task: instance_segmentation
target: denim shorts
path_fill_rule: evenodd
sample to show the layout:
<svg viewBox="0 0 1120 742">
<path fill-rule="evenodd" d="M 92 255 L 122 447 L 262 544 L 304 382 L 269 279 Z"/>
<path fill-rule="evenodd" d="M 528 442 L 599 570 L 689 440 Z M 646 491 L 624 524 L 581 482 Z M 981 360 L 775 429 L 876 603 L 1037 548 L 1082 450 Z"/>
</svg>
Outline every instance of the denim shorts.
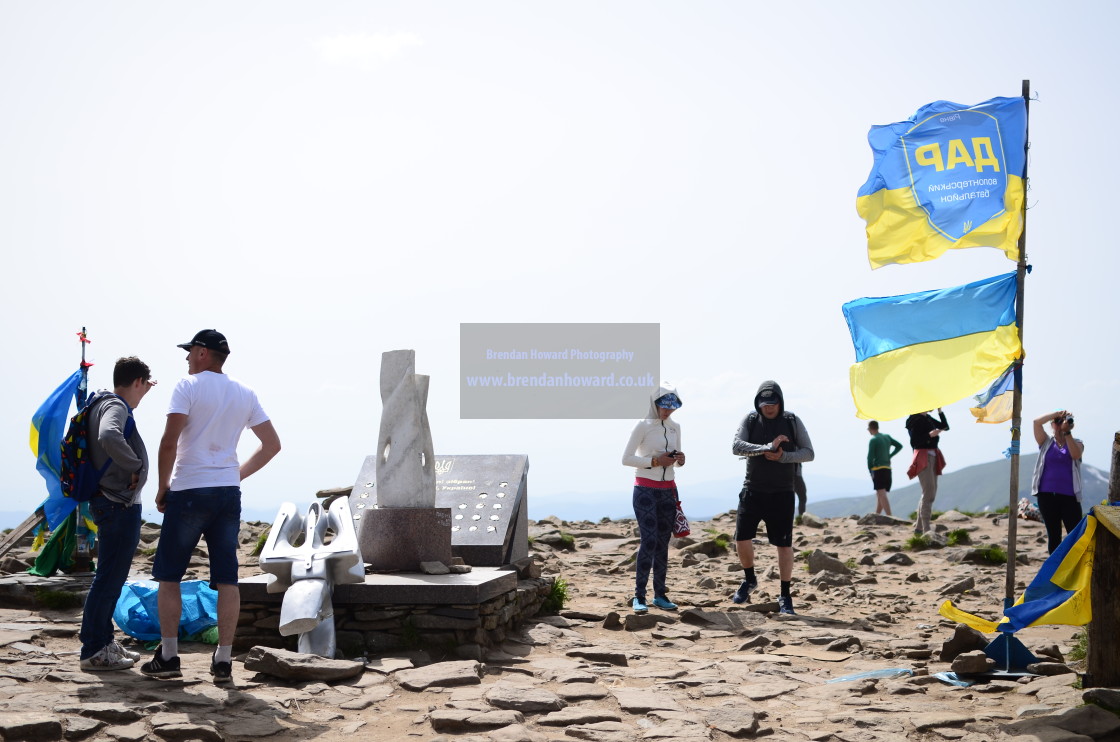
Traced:
<svg viewBox="0 0 1120 742">
<path fill-rule="evenodd" d="M 200 539 L 205 539 L 209 553 L 211 586 L 222 584 L 236 585 L 238 581 L 238 566 L 237 553 L 241 511 L 241 494 L 239 486 L 209 487 L 167 492 L 163 523 L 152 570 L 153 579 L 160 582 L 180 582 L 187 569 L 193 552 Z"/>
</svg>

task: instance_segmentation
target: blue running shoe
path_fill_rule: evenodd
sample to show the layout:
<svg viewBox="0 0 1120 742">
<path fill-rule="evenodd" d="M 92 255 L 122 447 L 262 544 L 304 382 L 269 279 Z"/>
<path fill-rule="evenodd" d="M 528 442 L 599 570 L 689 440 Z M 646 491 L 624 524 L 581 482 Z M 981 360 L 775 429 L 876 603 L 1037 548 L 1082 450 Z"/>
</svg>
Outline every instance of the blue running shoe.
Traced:
<svg viewBox="0 0 1120 742">
<path fill-rule="evenodd" d="M 793 608 L 792 599 L 787 596 L 779 596 L 778 600 L 779 614 L 792 615 L 796 615 L 796 614 Z"/>
<path fill-rule="evenodd" d="M 636 613 L 645 613 L 649 610 L 643 599 L 635 597 L 632 601 L 632 610 Z"/>
<path fill-rule="evenodd" d="M 733 604 L 750 603 L 750 595 L 757 587 L 757 578 L 753 578 L 744 580 L 732 598 Z"/>
<path fill-rule="evenodd" d="M 654 606 L 664 610 L 671 611 L 677 610 L 678 606 L 665 597 L 661 596 L 656 596 L 653 601 Z"/>
</svg>

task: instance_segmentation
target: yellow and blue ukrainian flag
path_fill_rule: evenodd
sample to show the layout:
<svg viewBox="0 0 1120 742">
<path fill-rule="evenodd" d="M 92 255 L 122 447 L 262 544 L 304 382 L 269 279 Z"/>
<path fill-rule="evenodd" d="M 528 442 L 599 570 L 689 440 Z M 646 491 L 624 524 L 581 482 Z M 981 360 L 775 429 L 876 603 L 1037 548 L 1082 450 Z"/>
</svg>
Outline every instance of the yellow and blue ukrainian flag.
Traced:
<svg viewBox="0 0 1120 742">
<path fill-rule="evenodd" d="M 867 222 L 868 256 L 872 270 L 892 263 L 912 263 L 936 259 L 948 249 L 986 246 L 1003 250 L 1009 259 L 1018 261 L 1018 240 L 1022 230 L 1027 114 L 1024 98 L 995 98 L 972 106 L 939 100 L 922 107 L 907 121 L 872 127 L 867 138 L 875 156 L 872 171 L 857 195 L 857 212 Z"/>
<path fill-rule="evenodd" d="M 1085 516 L 1079 524 L 1047 559 L 1023 594 L 1013 606 L 1005 609 L 1003 618 L 997 622 L 987 620 L 960 610 L 947 600 L 940 606 L 939 613 L 945 617 L 987 633 L 997 631 L 1010 634 L 1030 626 L 1053 625 L 1082 626 L 1092 619 L 1090 592 L 1097 522 L 1093 514 Z"/>
<path fill-rule="evenodd" d="M 976 395 L 976 406 L 970 408 L 970 412 L 975 416 L 976 422 L 992 424 L 1005 422 L 1011 419 L 1013 414 L 1013 398 L 1016 387 L 1016 374 L 1017 364 L 1013 364 L 986 390 L 982 394 Z"/>
<path fill-rule="evenodd" d="M 43 504 L 49 527 L 53 529 L 65 519 L 73 509 L 76 503 L 62 494 L 60 479 L 61 455 L 61 443 L 68 427 L 70 404 L 82 381 L 82 370 L 78 369 L 63 382 L 40 406 L 32 417 L 30 432 L 30 448 L 37 458 L 36 468 L 45 480 L 49 497 Z"/>
<path fill-rule="evenodd" d="M 843 305 L 843 312 L 849 328 L 856 354 L 856 363 L 850 367 L 850 386 L 859 418 L 889 420 L 941 407 L 976 393 L 996 380 L 1022 352 L 1016 322 L 1016 274 L 1010 273 L 960 286 L 891 297 L 858 299 Z"/>
</svg>

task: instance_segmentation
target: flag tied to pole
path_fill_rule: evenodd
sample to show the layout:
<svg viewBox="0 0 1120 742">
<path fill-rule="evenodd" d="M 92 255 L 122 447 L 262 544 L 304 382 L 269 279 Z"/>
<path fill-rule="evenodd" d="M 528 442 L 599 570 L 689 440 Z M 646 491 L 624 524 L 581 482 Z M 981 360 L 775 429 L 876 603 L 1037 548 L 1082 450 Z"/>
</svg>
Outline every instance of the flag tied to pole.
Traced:
<svg viewBox="0 0 1120 742">
<path fill-rule="evenodd" d="M 995 382 L 1022 353 L 1016 322 L 1016 275 L 1011 273 L 955 287 L 882 298 L 861 298 L 842 305 L 856 353 L 856 363 L 850 367 L 850 387 L 859 418 L 889 420 L 945 406 L 976 393 Z"/>
<path fill-rule="evenodd" d="M 61 456 L 61 443 L 68 425 L 70 405 L 82 379 L 82 372 L 80 368 L 64 381 L 40 406 L 32 417 L 30 431 L 30 446 L 37 459 L 36 468 L 44 478 L 48 492 L 48 498 L 43 504 L 45 516 L 51 529 L 55 528 L 66 518 L 76 505 L 76 501 L 63 497 L 60 478 Z"/>
<path fill-rule="evenodd" d="M 1024 98 L 995 98 L 973 106 L 939 100 L 922 107 L 909 120 L 872 127 L 867 138 L 875 156 L 872 171 L 857 195 L 857 212 L 867 222 L 868 256 L 872 270 L 892 263 L 912 263 L 936 259 L 948 249 L 986 246 L 1003 250 L 1011 261 L 1018 261 L 1018 240 L 1022 231 L 1027 115 Z"/>
<path fill-rule="evenodd" d="M 1013 606 L 1004 610 L 1004 617 L 998 621 L 991 621 L 960 610 L 947 600 L 939 607 L 939 613 L 949 619 L 987 633 L 996 631 L 1010 634 L 1029 626 L 1052 625 L 1083 626 L 1092 619 L 1090 589 L 1097 521 L 1093 514 L 1088 514 L 1047 559 L 1023 594 Z"/>
</svg>

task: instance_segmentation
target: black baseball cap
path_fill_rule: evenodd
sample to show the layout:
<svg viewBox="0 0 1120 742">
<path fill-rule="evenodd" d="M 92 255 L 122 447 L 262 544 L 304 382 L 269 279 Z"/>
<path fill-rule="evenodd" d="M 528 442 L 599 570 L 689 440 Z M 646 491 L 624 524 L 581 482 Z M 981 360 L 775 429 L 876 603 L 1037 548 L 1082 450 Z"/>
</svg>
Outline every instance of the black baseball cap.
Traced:
<svg viewBox="0 0 1120 742">
<path fill-rule="evenodd" d="M 209 349 L 226 353 L 230 352 L 227 340 L 223 334 L 214 329 L 204 329 L 195 334 L 191 341 L 176 346 L 189 351 L 193 346 L 197 345 Z"/>
</svg>

